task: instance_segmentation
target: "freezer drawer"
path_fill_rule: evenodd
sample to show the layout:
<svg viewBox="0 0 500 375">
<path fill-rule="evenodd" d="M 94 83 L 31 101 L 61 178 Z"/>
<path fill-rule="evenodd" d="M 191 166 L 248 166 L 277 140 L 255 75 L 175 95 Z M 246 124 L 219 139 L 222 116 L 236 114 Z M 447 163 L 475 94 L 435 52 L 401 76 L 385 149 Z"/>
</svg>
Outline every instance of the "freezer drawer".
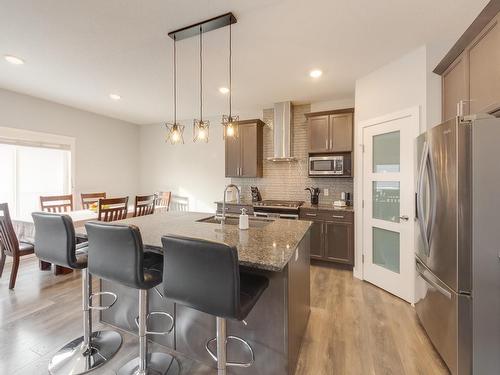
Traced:
<svg viewBox="0 0 500 375">
<path fill-rule="evenodd" d="M 417 287 L 420 291 L 415 306 L 418 317 L 427 334 L 453 375 L 470 375 L 472 371 L 472 301 L 470 296 L 456 293 L 429 271 L 417 257 L 416 269 L 417 273 Z"/>
</svg>

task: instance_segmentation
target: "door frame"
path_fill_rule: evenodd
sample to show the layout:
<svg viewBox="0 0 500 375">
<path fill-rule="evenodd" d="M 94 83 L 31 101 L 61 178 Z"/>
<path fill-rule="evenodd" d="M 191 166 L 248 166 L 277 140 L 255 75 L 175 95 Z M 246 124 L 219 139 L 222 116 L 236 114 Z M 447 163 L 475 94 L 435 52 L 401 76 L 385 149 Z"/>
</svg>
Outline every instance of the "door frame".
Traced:
<svg viewBox="0 0 500 375">
<path fill-rule="evenodd" d="M 364 192 L 363 188 L 364 184 L 364 179 L 363 172 L 364 168 L 363 159 L 363 143 L 364 129 L 371 126 L 404 118 L 409 118 L 413 119 L 412 124 L 415 139 L 420 133 L 421 128 L 420 119 L 420 106 L 415 106 L 370 119 L 358 122 L 355 128 L 355 145 L 357 145 L 357 150 L 361 156 L 355 157 L 354 164 L 354 174 L 356 177 L 354 183 L 354 201 L 355 223 L 355 265 L 353 271 L 353 275 L 357 278 L 364 280 L 363 265 L 363 247 L 364 249 L 363 236 L 364 231 L 363 222 L 363 217 L 364 211 L 362 203 Z M 414 217 L 409 218 L 413 221 Z M 416 244 L 414 239 L 413 244 Z M 415 149 L 413 153 L 415 156 Z"/>
</svg>

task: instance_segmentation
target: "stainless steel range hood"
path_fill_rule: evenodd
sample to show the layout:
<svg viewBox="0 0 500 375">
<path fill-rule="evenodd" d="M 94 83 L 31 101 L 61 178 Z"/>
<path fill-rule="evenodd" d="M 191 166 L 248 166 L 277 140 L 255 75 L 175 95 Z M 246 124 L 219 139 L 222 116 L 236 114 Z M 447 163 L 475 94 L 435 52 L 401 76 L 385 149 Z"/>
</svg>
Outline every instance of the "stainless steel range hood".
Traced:
<svg viewBox="0 0 500 375">
<path fill-rule="evenodd" d="M 273 156 L 266 159 L 268 160 L 278 162 L 283 161 L 288 162 L 297 160 L 292 155 L 293 129 L 291 101 L 282 102 L 274 104 L 273 138 Z"/>
</svg>

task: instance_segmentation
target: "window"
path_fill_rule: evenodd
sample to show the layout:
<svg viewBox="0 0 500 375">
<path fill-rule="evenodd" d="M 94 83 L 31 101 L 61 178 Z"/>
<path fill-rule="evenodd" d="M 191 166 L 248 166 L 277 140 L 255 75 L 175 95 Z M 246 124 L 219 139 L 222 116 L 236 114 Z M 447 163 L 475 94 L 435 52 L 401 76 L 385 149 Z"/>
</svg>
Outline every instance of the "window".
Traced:
<svg viewBox="0 0 500 375">
<path fill-rule="evenodd" d="M 69 146 L 59 145 L 47 145 L 22 142 L 6 141 L 0 138 L 0 202 L 8 202 L 12 217 L 22 218 L 30 216 L 32 212 L 40 209 L 39 200 L 40 195 L 58 195 L 71 193 L 71 151 Z"/>
</svg>

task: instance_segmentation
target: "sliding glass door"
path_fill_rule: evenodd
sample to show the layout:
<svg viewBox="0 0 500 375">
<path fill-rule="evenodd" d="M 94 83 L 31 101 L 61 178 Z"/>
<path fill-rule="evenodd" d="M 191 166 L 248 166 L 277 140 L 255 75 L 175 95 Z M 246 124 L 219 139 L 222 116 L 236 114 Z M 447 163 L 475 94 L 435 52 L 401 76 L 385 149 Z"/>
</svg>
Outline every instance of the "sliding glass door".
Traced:
<svg viewBox="0 0 500 375">
<path fill-rule="evenodd" d="M 0 183 L 0 202 L 8 202 L 12 217 L 20 218 L 29 216 L 34 211 L 39 210 L 39 196 L 44 195 L 58 195 L 71 193 L 71 150 L 62 148 L 42 147 L 22 145 L 0 143 L 1 176 Z"/>
</svg>

